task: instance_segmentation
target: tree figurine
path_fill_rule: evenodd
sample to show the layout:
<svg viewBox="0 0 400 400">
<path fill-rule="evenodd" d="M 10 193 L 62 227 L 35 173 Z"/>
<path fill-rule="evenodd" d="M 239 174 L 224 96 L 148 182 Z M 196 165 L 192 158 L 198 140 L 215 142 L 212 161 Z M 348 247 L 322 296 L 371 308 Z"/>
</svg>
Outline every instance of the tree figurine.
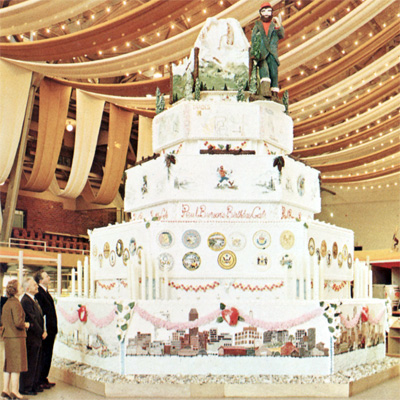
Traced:
<svg viewBox="0 0 400 400">
<path fill-rule="evenodd" d="M 285 112 L 288 116 L 289 114 L 289 94 L 288 90 L 285 90 L 285 91 L 282 98 L 283 105 L 285 106 Z"/>
<path fill-rule="evenodd" d="M 245 101 L 244 87 L 245 87 L 243 80 L 239 80 L 238 84 L 237 101 L 239 102 L 241 102 Z"/>
<path fill-rule="evenodd" d="M 261 58 L 261 54 L 260 50 L 261 44 L 261 32 L 257 32 L 254 36 L 250 52 L 251 56 L 252 56 L 257 60 Z"/>
<path fill-rule="evenodd" d="M 197 77 L 195 84 L 195 100 L 199 101 L 200 100 L 201 84 L 200 80 Z"/>
<path fill-rule="evenodd" d="M 257 93 L 257 69 L 256 65 L 254 65 L 251 76 L 249 89 L 250 93 L 255 94 Z"/>
<path fill-rule="evenodd" d="M 187 74 L 185 88 L 185 99 L 188 100 L 192 100 L 193 98 L 193 78 L 191 73 L 189 71 Z"/>
<path fill-rule="evenodd" d="M 160 93 L 160 91 L 158 87 L 157 86 L 156 95 L 156 114 L 158 114 L 165 110 L 165 102 L 164 95 Z"/>
</svg>

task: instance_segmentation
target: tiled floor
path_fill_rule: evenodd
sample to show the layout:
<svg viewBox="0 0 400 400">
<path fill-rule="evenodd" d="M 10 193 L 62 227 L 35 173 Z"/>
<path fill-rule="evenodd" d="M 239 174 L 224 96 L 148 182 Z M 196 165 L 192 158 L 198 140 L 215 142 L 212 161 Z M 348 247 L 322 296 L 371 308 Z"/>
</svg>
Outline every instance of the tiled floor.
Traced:
<svg viewBox="0 0 400 400">
<path fill-rule="evenodd" d="M 105 399 L 104 397 L 66 384 L 60 381 L 54 380 L 56 382 L 56 386 L 37 395 L 38 396 L 31 396 L 30 399 L 41 400 L 96 400 Z M 396 377 L 377 386 L 352 397 L 351 399 L 358 400 L 400 400 L 400 377 Z M 4 359 L 3 342 L 0 342 L 0 356 L 1 364 Z M 132 396 L 133 397 L 115 398 L 111 398 L 114 400 L 126 400 L 128 399 L 143 400 Z M 146 400 L 161 400 L 164 393 L 160 393 L 160 397 L 152 398 L 146 397 Z M 290 400 L 309 400 L 309 398 L 301 397 L 291 397 Z M 2 388 L 3 382 L 3 374 L 0 372 L 0 388 Z M 336 397 L 334 398 L 324 398 L 324 400 L 337 400 L 344 399 Z M 279 400 L 276 398 L 267 398 L 270 400 Z M 235 398 L 235 400 L 242 400 L 245 398 Z M 253 400 L 259 400 L 261 399 L 251 398 Z M 201 398 L 201 400 L 208 400 L 205 398 Z M 278 398 L 281 400 L 284 398 Z"/>
<path fill-rule="evenodd" d="M 30 399 L 45 400 L 97 400 L 104 399 L 104 397 L 85 391 L 56 380 L 56 386 L 50 390 L 46 390 L 36 396 L 31 396 Z M 398 377 L 385 382 L 378 386 L 352 397 L 351 399 L 358 400 L 400 400 L 400 377 Z M 299 397 L 291 397 L 290 400 L 309 400 L 309 398 Z M 345 398 L 339 398 L 324 398 L 324 400 L 339 400 Z M 113 398 L 113 400 L 126 400 L 130 398 L 124 397 L 126 398 Z M 158 398 L 153 398 L 150 400 L 161 400 L 162 397 Z M 270 400 L 279 400 L 276 398 L 267 398 Z M 130 397 L 132 399 L 139 400 L 138 398 Z M 242 399 L 236 398 L 234 400 L 240 400 Z M 261 400 L 259 399 L 251 398 L 254 400 Z M 159 396 L 163 396 L 161 392 Z M 203 397 L 202 400 L 206 400 Z M 281 400 L 284 398 L 278 398 Z"/>
</svg>

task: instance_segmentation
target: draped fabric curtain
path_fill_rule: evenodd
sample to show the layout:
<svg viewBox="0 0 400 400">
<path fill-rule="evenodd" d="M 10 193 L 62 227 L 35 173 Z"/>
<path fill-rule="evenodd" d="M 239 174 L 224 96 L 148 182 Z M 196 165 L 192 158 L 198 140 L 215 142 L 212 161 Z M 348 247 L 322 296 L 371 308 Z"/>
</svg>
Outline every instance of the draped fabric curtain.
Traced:
<svg viewBox="0 0 400 400">
<path fill-rule="evenodd" d="M 49 76 L 75 79 L 78 78 L 82 79 L 121 76 L 127 73 L 132 73 L 152 68 L 154 61 L 154 54 L 157 54 L 157 63 L 161 65 L 188 55 L 199 33 L 202 26 L 198 25 L 178 35 L 149 47 L 111 58 L 75 64 L 45 64 L 38 62 L 30 62 L 7 59 L 15 64 Z M 366 0 L 333 25 L 280 57 L 280 74 L 284 75 L 305 62 L 309 61 L 344 39 L 386 8 L 396 0 L 381 0 L 377 2 L 373 0 Z M 257 16 L 259 4 L 252 0 L 242 0 L 216 16 L 216 18 L 236 18 L 243 26 Z M 278 1 L 271 1 L 272 6 Z"/>
<path fill-rule="evenodd" d="M 105 204 L 111 203 L 114 199 L 117 193 L 125 167 L 126 160 L 133 118 L 134 113 L 119 108 L 111 104 L 110 107 L 110 119 L 108 137 L 107 153 L 102 182 L 97 194 L 95 195 L 88 180 L 82 194 L 86 202 L 90 203 Z"/>
<path fill-rule="evenodd" d="M 0 184 L 5 182 L 9 175 L 13 164 L 20 139 L 23 125 L 32 76 L 32 72 L 26 70 L 10 64 L 0 59 L 0 157 Z"/>
<path fill-rule="evenodd" d="M 292 98 L 303 95 L 319 85 L 326 84 L 337 76 L 350 69 L 354 64 L 361 63 L 367 60 L 381 48 L 391 41 L 395 37 L 397 36 L 400 28 L 400 21 L 397 20 L 391 24 L 362 44 L 353 51 L 331 63 L 327 66 L 312 74 L 307 77 L 292 84 L 286 84 L 281 90 L 288 90 Z"/>
<path fill-rule="evenodd" d="M 152 140 L 152 119 L 143 116 L 139 116 L 139 130 L 138 134 L 137 157 L 138 162 L 143 158 L 153 155 Z"/>
<path fill-rule="evenodd" d="M 389 70 L 397 65 L 399 61 L 400 51 L 400 46 L 397 46 L 384 55 L 352 75 L 340 81 L 335 85 L 297 102 L 291 108 L 291 112 L 294 118 L 301 114 L 307 115 L 314 103 L 321 103 L 322 107 L 326 108 L 326 106 L 335 101 L 338 92 L 344 95 L 353 91 L 361 87 L 375 79 L 379 76 L 384 74 Z M 301 113 L 300 111 L 304 108 L 308 110 Z M 327 98 L 330 101 L 326 101 Z"/>
<path fill-rule="evenodd" d="M 367 0 L 350 12 L 344 17 L 331 26 L 309 40 L 280 57 L 280 66 L 279 73 L 283 75 L 289 72 L 295 68 L 313 59 L 335 45 L 365 24 L 386 8 L 396 0 L 381 0 L 377 2 L 374 0 Z"/>
<path fill-rule="evenodd" d="M 20 183 L 23 189 L 39 192 L 47 190 L 50 185 L 55 173 L 63 139 L 71 92 L 71 88 L 45 78 L 41 83 L 40 88 L 39 113 L 38 134 L 36 152 L 32 172 L 28 179 Z"/>
<path fill-rule="evenodd" d="M 0 36 L 4 36 L 22 33 L 49 27 L 50 26 L 80 14 L 104 2 L 104 0 L 39 0 L 29 0 L 24 2 L 0 9 Z"/>
<path fill-rule="evenodd" d="M 200 12 L 206 6 L 197 0 L 175 0 L 171 1 L 151 0 L 112 19 L 97 23 L 85 29 L 57 37 L 47 38 L 46 40 L 32 41 L 20 43 L 0 43 L 0 52 L 6 57 L 30 61 L 38 61 L 42 60 L 55 61 L 97 53 L 117 46 L 125 46 L 126 42 L 135 41 L 155 28 L 148 21 L 157 21 L 158 27 L 167 24 L 183 15 L 188 10 Z M 123 8 L 116 4 L 113 8 Z M 84 1 L 81 2 L 86 5 Z"/>
<path fill-rule="evenodd" d="M 350 132 L 357 129 L 374 122 L 382 116 L 396 109 L 400 101 L 400 93 L 380 105 L 378 105 L 367 112 L 362 114 L 358 117 L 356 116 L 342 123 L 317 132 L 308 134 L 304 136 L 294 137 L 294 143 L 296 146 L 305 145 L 314 141 L 321 142 L 325 140 L 332 140 L 346 132 Z"/>
<path fill-rule="evenodd" d="M 54 175 L 50 188 L 53 193 L 62 197 L 71 198 L 75 199 L 80 195 L 87 181 L 93 161 L 95 153 L 103 112 L 105 102 L 79 90 L 76 91 L 77 105 L 77 121 L 74 150 L 73 159 L 69 178 L 66 187 L 61 190 Z"/>
<path fill-rule="evenodd" d="M 96 93 L 84 92 L 90 95 L 94 98 L 100 99 L 107 102 L 124 107 L 141 108 L 145 108 L 143 109 L 149 108 L 155 110 L 156 97 L 131 97 L 119 96 L 105 95 Z M 165 96 L 166 104 L 169 100 L 169 96 Z"/>
<path fill-rule="evenodd" d="M 183 57 L 188 56 L 203 25 L 204 24 L 200 24 L 180 34 L 156 44 L 142 49 L 118 56 L 106 59 L 80 63 L 78 64 L 44 64 L 40 62 L 27 62 L 25 61 L 6 59 L 16 64 L 48 76 L 75 79 L 82 79 L 120 76 L 148 69 L 154 66 L 154 57 L 157 57 L 157 65 L 167 64 L 172 60 L 177 60 Z M 219 19 L 224 18 L 235 18 L 244 26 L 258 15 L 259 3 L 253 0 L 242 0 L 215 16 Z M 278 0 L 273 0 L 269 3 L 273 5 L 278 3 Z"/>
<path fill-rule="evenodd" d="M 170 76 L 165 77 L 142 81 L 123 83 L 107 84 L 82 82 L 66 80 L 55 78 L 53 80 L 61 84 L 77 89 L 81 89 L 93 93 L 97 93 L 106 95 L 130 97 L 144 97 L 149 94 L 154 95 L 159 87 L 160 92 L 165 94 L 170 92 Z"/>
</svg>

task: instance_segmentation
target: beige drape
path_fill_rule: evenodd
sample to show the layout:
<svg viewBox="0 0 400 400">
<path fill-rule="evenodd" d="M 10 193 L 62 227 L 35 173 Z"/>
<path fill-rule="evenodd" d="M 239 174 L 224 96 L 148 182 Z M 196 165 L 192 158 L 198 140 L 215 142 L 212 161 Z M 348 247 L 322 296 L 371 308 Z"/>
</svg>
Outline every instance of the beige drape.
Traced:
<svg viewBox="0 0 400 400">
<path fill-rule="evenodd" d="M 32 172 L 27 181 L 23 181 L 21 185 L 23 189 L 40 192 L 45 191 L 50 185 L 53 177 L 55 173 L 63 139 L 71 91 L 71 88 L 57 83 L 48 79 L 44 79 L 40 86 L 39 114 L 38 133 L 36 153 Z"/>
<path fill-rule="evenodd" d="M 168 64 L 172 60 L 177 60 L 189 55 L 190 51 L 203 25 L 204 24 L 200 24 L 182 33 L 154 45 L 136 51 L 106 59 L 79 63 L 67 64 L 46 64 L 39 62 L 30 62 L 7 59 L 11 62 L 42 74 L 54 77 L 86 79 L 96 77 L 109 77 L 120 76 L 148 69 L 154 66 L 154 55 L 156 55 L 158 65 Z M 241 0 L 216 16 L 217 19 L 226 18 L 235 18 L 244 26 L 258 15 L 258 11 L 259 5 L 257 1 L 251 0 Z M 278 3 L 278 0 L 273 0 L 269 2 L 273 5 Z"/>
<path fill-rule="evenodd" d="M 111 203 L 114 199 L 117 193 L 121 180 L 125 166 L 127 152 L 128 148 L 133 117 L 134 113 L 119 108 L 111 104 L 110 107 L 110 116 L 107 152 L 103 179 L 97 195 L 95 195 L 88 180 L 82 194 L 86 202 L 90 203 L 105 204 Z"/>
<path fill-rule="evenodd" d="M 20 139 L 31 82 L 32 72 L 0 60 L 0 158 L 0 185 L 7 179 L 12 167 Z"/>
<path fill-rule="evenodd" d="M 139 128 L 138 137 L 137 158 L 138 162 L 143 158 L 153 155 L 152 140 L 152 119 L 143 116 L 139 116 Z"/>
<path fill-rule="evenodd" d="M 101 123 L 104 105 L 104 101 L 95 98 L 79 90 L 76 91 L 77 103 L 77 122 L 74 151 L 73 159 L 69 178 L 65 189 L 61 190 L 57 182 L 56 177 L 54 177 L 50 188 L 53 193 L 62 197 L 73 198 L 77 198 L 81 193 L 87 181 L 93 161 Z"/>
<path fill-rule="evenodd" d="M 28 32 L 33 30 L 37 30 L 41 28 L 45 28 L 80 14 L 95 6 L 104 2 L 104 0 L 39 0 L 29 0 L 24 2 L 0 9 L 0 36 L 4 36 Z"/>
</svg>

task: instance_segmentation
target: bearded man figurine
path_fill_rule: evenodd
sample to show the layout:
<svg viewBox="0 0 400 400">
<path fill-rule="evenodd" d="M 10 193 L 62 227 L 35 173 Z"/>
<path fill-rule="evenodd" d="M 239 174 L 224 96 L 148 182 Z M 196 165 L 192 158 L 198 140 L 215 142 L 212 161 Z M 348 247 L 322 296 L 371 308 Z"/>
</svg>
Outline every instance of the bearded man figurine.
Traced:
<svg viewBox="0 0 400 400">
<path fill-rule="evenodd" d="M 278 41 L 284 38 L 284 29 L 280 18 L 272 16 L 272 5 L 268 2 L 264 2 L 259 9 L 260 16 L 260 20 L 256 21 L 255 25 L 252 32 L 251 43 L 251 53 L 256 61 L 256 65 L 259 69 L 260 83 L 260 94 L 262 97 L 279 101 L 278 92 L 279 92 L 278 81 L 278 68 L 279 64 L 278 53 Z"/>
</svg>

